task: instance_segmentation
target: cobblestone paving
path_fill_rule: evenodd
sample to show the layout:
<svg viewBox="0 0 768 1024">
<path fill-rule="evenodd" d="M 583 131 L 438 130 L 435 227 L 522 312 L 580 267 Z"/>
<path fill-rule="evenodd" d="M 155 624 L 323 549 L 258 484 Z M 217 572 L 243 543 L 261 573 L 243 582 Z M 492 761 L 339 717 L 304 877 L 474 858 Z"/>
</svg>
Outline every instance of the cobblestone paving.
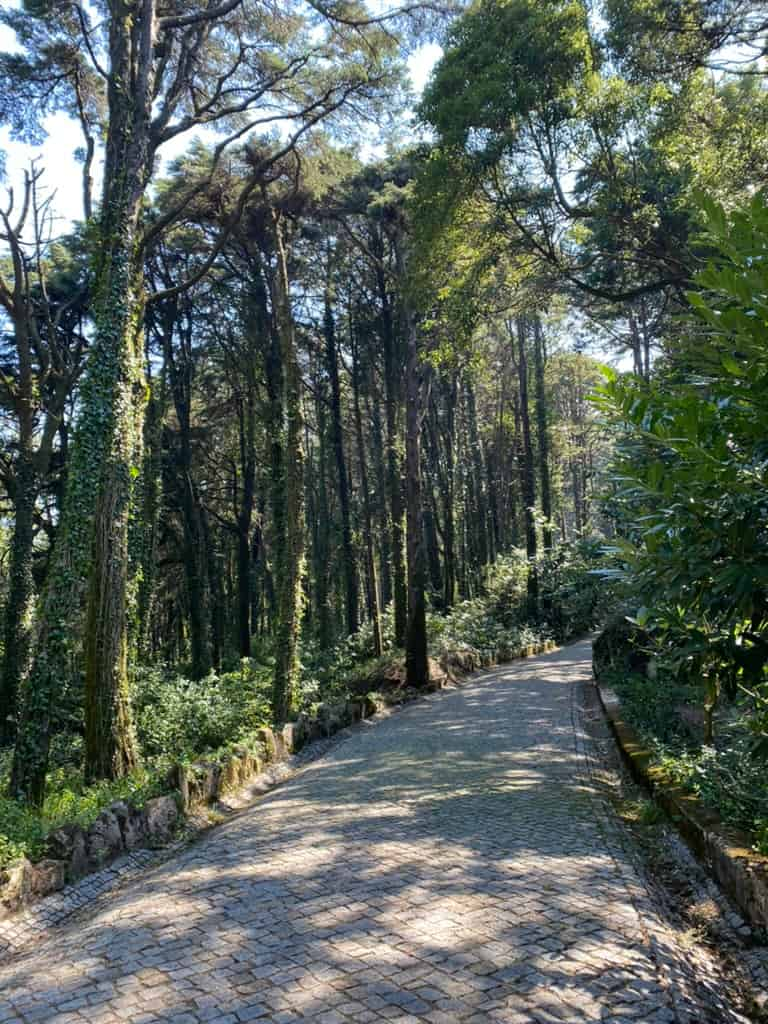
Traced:
<svg viewBox="0 0 768 1024">
<path fill-rule="evenodd" d="M 376 724 L 361 728 L 284 785 L 141 879 L 127 885 L 89 918 L 63 926 L 34 948 L 0 968 L 0 1022 L 232 1024 L 239 1022 L 341 1024 L 487 1024 L 538 1024 L 597 1021 L 627 1022 L 731 1021 L 739 1017 L 700 1015 L 677 979 L 685 975 L 686 954 L 649 902 L 617 829 L 593 783 L 583 737 L 573 718 L 573 689 L 589 675 L 589 646 L 585 643 L 477 677 L 459 689 L 433 695 Z"/>
</svg>

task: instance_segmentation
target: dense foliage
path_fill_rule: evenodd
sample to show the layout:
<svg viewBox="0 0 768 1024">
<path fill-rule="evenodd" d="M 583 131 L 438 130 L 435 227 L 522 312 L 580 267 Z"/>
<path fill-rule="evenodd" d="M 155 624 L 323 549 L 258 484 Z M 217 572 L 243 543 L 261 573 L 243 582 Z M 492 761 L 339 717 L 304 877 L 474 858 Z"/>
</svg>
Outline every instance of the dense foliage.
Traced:
<svg viewBox="0 0 768 1024">
<path fill-rule="evenodd" d="M 749 205 L 728 215 L 719 204 L 705 202 L 706 244 L 714 251 L 694 280 L 680 345 L 650 382 L 611 374 L 596 399 L 615 425 L 616 445 L 611 474 L 611 508 L 619 530 L 618 549 L 627 566 L 629 591 L 638 606 L 635 618 L 646 631 L 645 647 L 654 657 L 654 679 L 632 678 L 618 685 L 631 713 L 658 746 L 662 766 L 712 802 L 731 823 L 757 831 L 765 847 L 768 799 L 764 782 L 765 757 L 768 753 L 768 553 L 766 481 L 768 470 L 766 326 L 768 319 L 768 205 L 757 195 Z M 685 727 L 685 705 L 704 709 L 698 748 L 693 750 Z"/>
</svg>

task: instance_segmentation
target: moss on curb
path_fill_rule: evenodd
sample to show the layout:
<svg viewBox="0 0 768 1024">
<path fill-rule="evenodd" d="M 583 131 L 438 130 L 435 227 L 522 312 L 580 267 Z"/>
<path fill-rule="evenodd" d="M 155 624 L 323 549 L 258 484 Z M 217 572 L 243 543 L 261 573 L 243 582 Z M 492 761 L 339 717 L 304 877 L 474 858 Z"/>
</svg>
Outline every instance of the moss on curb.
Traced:
<svg viewBox="0 0 768 1024">
<path fill-rule="evenodd" d="M 597 694 L 620 751 L 634 778 L 648 789 L 667 814 L 694 853 L 740 910 L 750 925 L 761 930 L 768 930 L 768 858 L 753 851 L 747 834 L 725 827 L 718 816 L 695 796 L 686 792 L 672 782 L 660 768 L 654 766 L 651 752 L 623 718 L 618 698 L 609 690 L 595 681 Z"/>
</svg>

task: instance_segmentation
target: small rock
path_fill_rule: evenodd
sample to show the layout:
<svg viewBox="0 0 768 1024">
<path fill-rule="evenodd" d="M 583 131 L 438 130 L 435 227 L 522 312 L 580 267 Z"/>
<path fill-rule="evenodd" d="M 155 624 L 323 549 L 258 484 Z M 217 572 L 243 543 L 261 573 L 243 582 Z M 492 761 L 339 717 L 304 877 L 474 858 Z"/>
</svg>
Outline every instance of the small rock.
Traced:
<svg viewBox="0 0 768 1024">
<path fill-rule="evenodd" d="M 32 878 L 33 868 L 31 863 L 23 857 L 12 864 L 0 874 L 0 903 L 4 912 L 0 916 L 14 912 L 28 902 L 32 889 Z"/>
<path fill-rule="evenodd" d="M 303 746 L 311 739 L 311 721 L 308 715 L 304 712 L 300 712 L 297 717 L 296 724 L 300 734 L 300 745 Z"/>
<path fill-rule="evenodd" d="M 30 888 L 33 895 L 42 896 L 60 890 L 64 887 L 66 880 L 66 862 L 59 860 L 45 859 L 31 866 Z"/>
<path fill-rule="evenodd" d="M 208 762 L 193 766 L 199 771 L 198 782 L 198 789 L 200 801 L 206 804 L 214 803 L 219 795 L 220 790 L 221 768 L 219 764 L 212 762 Z"/>
<path fill-rule="evenodd" d="M 104 810 L 86 831 L 86 848 L 90 864 L 94 867 L 99 867 L 123 851 L 123 843 L 122 834 L 117 816 L 111 810 Z"/>
<path fill-rule="evenodd" d="M 300 713 L 295 722 L 288 723 L 283 727 L 282 734 L 283 742 L 288 753 L 296 752 L 302 748 L 308 740 L 310 736 L 310 729 L 309 720 L 304 713 Z"/>
<path fill-rule="evenodd" d="M 364 717 L 367 718 L 377 713 L 379 709 L 379 705 L 373 697 L 367 695 L 364 699 Z"/>
<path fill-rule="evenodd" d="M 185 811 L 191 807 L 190 798 L 188 772 L 186 766 L 179 764 L 172 766 L 166 777 L 166 784 L 168 788 L 178 791 L 180 795 L 181 805 Z"/>
<path fill-rule="evenodd" d="M 298 731 L 294 722 L 284 724 L 282 731 L 282 739 L 288 753 L 293 753 L 298 747 L 297 741 L 298 737 Z"/>
<path fill-rule="evenodd" d="M 323 736 L 329 737 L 340 730 L 343 726 L 344 722 L 339 705 L 322 703 L 318 707 L 317 716 L 317 720 Z"/>
<path fill-rule="evenodd" d="M 48 834 L 46 841 L 47 851 L 51 859 L 62 860 L 67 864 L 66 874 L 68 882 L 75 880 L 86 874 L 89 868 L 85 834 L 79 826 L 73 825 L 66 825 Z"/>
<path fill-rule="evenodd" d="M 273 761 L 277 759 L 278 751 L 275 735 L 271 729 L 267 727 L 262 727 L 257 732 L 257 736 L 259 740 L 263 745 L 265 749 L 266 761 Z"/>
<path fill-rule="evenodd" d="M 221 776 L 222 788 L 229 790 L 235 789 L 240 785 L 242 777 L 242 763 L 240 757 L 232 753 L 225 761 L 222 766 L 222 774 Z"/>
<path fill-rule="evenodd" d="M 170 839 L 174 828 L 179 818 L 179 811 L 175 800 L 170 796 L 158 796 L 146 802 L 144 809 L 144 818 L 149 839 L 156 842 L 165 842 Z"/>
<path fill-rule="evenodd" d="M 122 836 L 124 848 L 129 851 L 144 846 L 146 842 L 146 823 L 142 813 L 123 801 L 115 801 L 107 809 L 114 814 L 118 821 Z"/>
</svg>

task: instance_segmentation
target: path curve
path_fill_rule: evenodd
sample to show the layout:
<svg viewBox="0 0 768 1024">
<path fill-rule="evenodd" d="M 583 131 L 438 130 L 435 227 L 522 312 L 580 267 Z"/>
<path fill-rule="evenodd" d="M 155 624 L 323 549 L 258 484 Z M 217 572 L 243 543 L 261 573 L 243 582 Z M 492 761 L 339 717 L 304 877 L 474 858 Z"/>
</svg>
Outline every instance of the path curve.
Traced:
<svg viewBox="0 0 768 1024">
<path fill-rule="evenodd" d="M 691 1019 L 677 990 L 674 958 L 686 959 L 650 905 L 610 812 L 593 787 L 588 751 L 574 712 L 574 694 L 591 672 L 588 642 L 476 676 L 461 687 L 430 696 L 373 725 L 360 728 L 294 778 L 139 881 L 131 882 L 90 918 L 64 926 L 36 948 L 0 968 L 0 1021 L 111 1024 L 236 1022 L 339 1024 L 546 1024 L 550 1022 L 676 1022 Z"/>
</svg>

